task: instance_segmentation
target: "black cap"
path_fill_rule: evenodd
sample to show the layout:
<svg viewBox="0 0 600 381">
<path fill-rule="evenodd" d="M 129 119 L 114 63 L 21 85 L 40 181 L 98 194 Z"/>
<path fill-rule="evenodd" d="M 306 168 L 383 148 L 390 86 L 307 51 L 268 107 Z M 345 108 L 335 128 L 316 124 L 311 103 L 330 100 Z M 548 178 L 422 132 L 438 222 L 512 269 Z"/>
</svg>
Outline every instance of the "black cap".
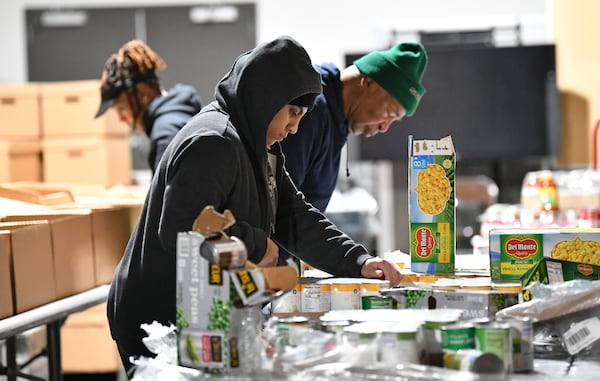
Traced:
<svg viewBox="0 0 600 381">
<path fill-rule="evenodd" d="M 144 82 L 149 83 L 156 82 L 158 79 L 154 72 L 151 72 L 146 75 L 131 79 L 120 80 L 106 84 L 101 87 L 101 102 L 98 110 L 95 116 L 97 118 L 104 114 L 109 108 L 113 106 L 116 101 L 123 91 L 133 87 L 138 83 Z"/>
</svg>

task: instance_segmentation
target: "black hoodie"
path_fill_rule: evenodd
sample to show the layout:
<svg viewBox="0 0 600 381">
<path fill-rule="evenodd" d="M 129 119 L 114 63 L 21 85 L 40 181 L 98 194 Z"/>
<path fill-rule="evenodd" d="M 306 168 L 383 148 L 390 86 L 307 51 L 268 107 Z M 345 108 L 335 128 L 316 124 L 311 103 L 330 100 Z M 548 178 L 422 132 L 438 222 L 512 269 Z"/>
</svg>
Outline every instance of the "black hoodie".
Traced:
<svg viewBox="0 0 600 381">
<path fill-rule="evenodd" d="M 216 86 L 216 99 L 188 122 L 168 147 L 154 177 L 137 225 L 131 237 L 124 256 L 115 273 L 108 299 L 108 314 L 112 334 L 120 347 L 139 348 L 143 334 L 139 324 L 157 321 L 165 325 L 176 322 L 176 237 L 178 232 L 189 231 L 195 219 L 205 206 L 211 205 L 221 212 L 229 208 L 237 221 L 227 233 L 244 241 L 251 261 L 258 263 L 264 255 L 268 236 L 309 264 L 338 276 L 360 276 L 361 265 L 370 257 L 366 250 L 337 229 L 315 208 L 305 202 L 302 194 L 296 190 L 285 169 L 279 143 L 272 145 L 271 150 L 277 157 L 276 173 L 278 201 L 276 218 L 274 218 L 267 185 L 267 127 L 279 110 L 297 97 L 308 94 L 316 95 L 321 91 L 320 76 L 312 67 L 309 56 L 297 42 L 288 37 L 281 37 L 238 57 L 231 70 Z"/>
</svg>

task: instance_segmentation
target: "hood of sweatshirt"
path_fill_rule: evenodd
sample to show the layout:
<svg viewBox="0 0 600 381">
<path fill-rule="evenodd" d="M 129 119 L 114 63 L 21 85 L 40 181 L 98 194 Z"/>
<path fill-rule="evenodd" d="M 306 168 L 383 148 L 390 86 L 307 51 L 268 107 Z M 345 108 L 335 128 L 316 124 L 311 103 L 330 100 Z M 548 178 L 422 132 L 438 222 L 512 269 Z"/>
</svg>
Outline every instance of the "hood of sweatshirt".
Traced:
<svg viewBox="0 0 600 381">
<path fill-rule="evenodd" d="M 254 49 L 238 57 L 229 72 L 221 79 L 216 88 L 215 97 L 220 107 L 228 113 L 242 141 L 255 157 L 259 163 L 266 163 L 267 149 L 266 145 L 268 125 L 280 109 L 298 97 L 313 94 L 312 103 L 321 90 L 321 81 L 320 74 L 313 68 L 310 58 L 304 48 L 292 38 L 287 36 L 282 36 L 272 41 L 259 45 Z"/>
</svg>

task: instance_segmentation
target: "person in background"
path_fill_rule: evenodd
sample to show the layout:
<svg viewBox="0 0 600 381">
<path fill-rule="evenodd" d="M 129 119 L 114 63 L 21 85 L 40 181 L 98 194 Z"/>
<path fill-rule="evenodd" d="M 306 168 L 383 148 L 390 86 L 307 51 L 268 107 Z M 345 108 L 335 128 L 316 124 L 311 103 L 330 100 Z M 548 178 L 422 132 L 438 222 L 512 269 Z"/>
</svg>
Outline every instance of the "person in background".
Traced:
<svg viewBox="0 0 600 381">
<path fill-rule="evenodd" d="M 397 44 L 385 51 L 373 51 L 356 60 L 353 64 L 340 71 L 332 62 L 313 66 L 321 74 L 323 91 L 317 98 L 313 109 L 302 119 L 297 133 L 280 144 L 287 160 L 286 167 L 292 179 L 307 201 L 321 211 L 325 211 L 337 183 L 341 154 L 350 133 L 370 137 L 387 131 L 392 123 L 413 115 L 426 89 L 422 85 L 422 79 L 428 60 L 425 48 L 418 42 L 406 42 Z"/>
<path fill-rule="evenodd" d="M 115 53 L 108 58 L 105 64 L 101 79 L 101 103 L 95 117 L 103 115 L 108 109 L 112 108 L 117 112 L 119 119 L 129 125 L 133 132 L 146 134 L 150 141 L 150 147 L 148 155 L 148 162 L 150 169 L 154 172 L 167 146 L 177 133 L 190 118 L 201 110 L 202 102 L 200 97 L 191 85 L 177 84 L 167 91 L 161 85 L 156 72 L 165 69 L 166 65 L 160 56 L 141 40 L 132 40 L 127 42 Z"/>
<path fill-rule="evenodd" d="M 393 286 L 401 281 L 400 269 L 393 263 L 371 256 L 363 246 L 356 243 L 327 220 L 323 214 L 306 202 L 287 174 L 279 142 L 298 130 L 298 123 L 312 105 L 321 90 L 321 80 L 304 48 L 292 38 L 284 36 L 260 45 L 237 58 L 229 72 L 217 83 L 215 100 L 189 121 L 168 146 L 154 176 L 138 221 L 114 276 L 109 292 L 107 310 L 112 336 L 115 340 L 126 369 L 131 370 L 130 356 L 153 356 L 141 342 L 145 335 L 139 325 L 156 321 L 164 325 L 176 324 L 176 240 L 178 232 L 191 231 L 194 220 L 206 206 L 213 206 L 220 214 L 229 209 L 237 221 L 225 232 L 242 240 L 248 250 L 248 259 L 259 266 L 274 266 L 278 259 L 278 244 L 311 265 L 337 276 L 384 278 Z"/>
</svg>

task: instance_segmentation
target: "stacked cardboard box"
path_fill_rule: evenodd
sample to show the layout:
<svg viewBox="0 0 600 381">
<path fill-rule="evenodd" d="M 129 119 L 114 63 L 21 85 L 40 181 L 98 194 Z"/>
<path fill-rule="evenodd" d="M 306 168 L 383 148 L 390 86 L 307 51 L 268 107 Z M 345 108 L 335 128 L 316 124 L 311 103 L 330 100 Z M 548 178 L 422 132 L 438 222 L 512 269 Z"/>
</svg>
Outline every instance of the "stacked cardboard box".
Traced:
<svg viewBox="0 0 600 381">
<path fill-rule="evenodd" d="M 131 183 L 131 156 L 128 137 L 128 128 L 118 120 L 117 115 L 110 111 L 98 119 L 93 118 L 100 102 L 99 80 L 58 82 L 40 84 L 43 166 L 44 182 L 63 182 L 110 185 Z"/>
<path fill-rule="evenodd" d="M 21 86 L 0 86 L 0 181 L 38 181 L 42 179 L 41 148 L 39 143 L 40 133 L 40 116 L 39 91 L 37 85 L 29 84 Z"/>
</svg>

